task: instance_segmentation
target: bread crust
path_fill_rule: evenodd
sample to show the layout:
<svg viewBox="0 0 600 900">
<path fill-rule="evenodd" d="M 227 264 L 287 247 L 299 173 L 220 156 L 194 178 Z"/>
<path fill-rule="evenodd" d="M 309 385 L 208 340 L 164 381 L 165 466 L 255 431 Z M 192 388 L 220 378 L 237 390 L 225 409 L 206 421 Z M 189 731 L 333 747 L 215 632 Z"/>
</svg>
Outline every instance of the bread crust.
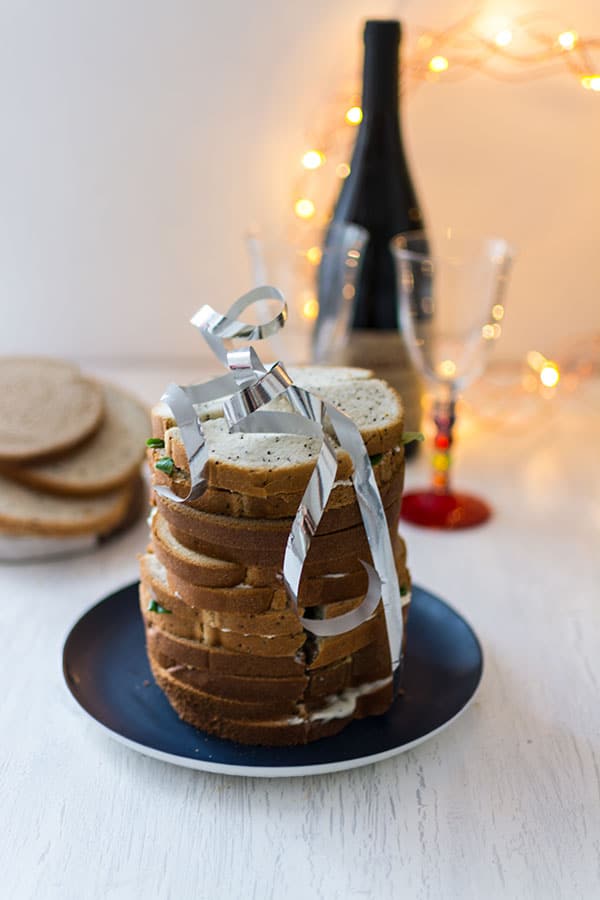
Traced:
<svg viewBox="0 0 600 900">
<path fill-rule="evenodd" d="M 329 719 L 311 720 L 308 713 L 297 707 L 292 714 L 264 712 L 263 718 L 258 718 L 254 708 L 242 710 L 242 717 L 232 718 L 233 706 L 227 708 L 227 716 L 223 708 L 228 701 L 219 701 L 213 706 L 197 688 L 176 682 L 156 661 L 151 661 L 151 667 L 155 678 L 171 705 L 181 718 L 203 731 L 231 740 L 245 744 L 280 746 L 303 744 L 339 733 L 353 718 L 363 718 L 370 715 L 379 715 L 387 711 L 393 700 L 393 687 L 391 683 L 383 685 L 376 691 L 357 698 L 355 708 L 352 714 Z"/>
<path fill-rule="evenodd" d="M 22 535 L 58 537 L 92 534 L 104 536 L 116 529 L 127 516 L 135 491 L 140 489 L 138 478 L 116 490 L 99 497 L 85 498 L 64 498 L 51 495 L 11 482 L 0 475 L 0 493 L 4 496 L 0 509 L 0 531 L 14 535 Z"/>
<path fill-rule="evenodd" d="M 229 434 L 222 416 L 216 415 L 204 421 L 205 438 L 211 451 L 204 474 L 211 488 L 221 489 L 258 498 L 266 498 L 279 494 L 289 495 L 303 491 L 314 467 L 319 451 L 319 440 L 312 438 L 273 434 Z M 361 378 L 324 386 L 320 393 L 342 411 L 351 414 L 355 403 L 364 411 L 364 420 L 359 429 L 369 456 L 381 455 L 402 446 L 403 420 L 402 400 L 395 390 L 381 380 Z M 172 458 L 176 467 L 184 472 L 189 472 L 187 456 L 180 434 L 169 409 L 160 404 L 152 410 L 153 434 L 165 441 L 164 454 Z M 352 472 L 352 462 L 345 450 L 337 448 L 338 466 L 336 476 L 337 481 L 347 480 Z M 259 454 L 260 464 L 250 464 L 249 447 Z M 302 457 L 292 464 L 289 457 L 298 453 Z M 158 455 L 152 454 L 151 460 L 156 463 Z"/>
<path fill-rule="evenodd" d="M 287 515 L 272 515 L 250 517 L 246 515 L 235 516 L 230 513 L 198 509 L 186 503 L 178 503 L 166 497 L 155 494 L 155 504 L 165 518 L 173 525 L 192 534 L 197 533 L 201 535 L 205 532 L 207 523 L 224 523 L 230 523 L 232 529 L 245 529 L 250 522 L 253 529 L 256 521 L 265 521 L 263 527 L 268 532 L 289 531 L 293 519 L 301 503 L 302 495 L 292 495 L 295 502 L 285 506 L 289 511 Z M 353 488 L 349 488 L 345 494 L 348 503 L 338 506 L 332 506 L 330 497 L 318 527 L 316 534 L 321 535 L 358 525 L 362 522 L 360 509 Z M 380 486 L 380 495 L 385 509 L 401 496 L 404 482 L 404 465 L 402 461 L 398 469 L 390 479 Z M 218 495 L 242 497 L 225 491 L 213 491 L 212 495 Z M 275 507 L 270 506 L 268 511 L 272 513 Z"/>
<path fill-rule="evenodd" d="M 305 676 L 305 666 L 303 654 L 275 657 L 263 657 L 253 654 L 244 654 L 221 647 L 208 646 L 202 641 L 183 638 L 164 631 L 151 620 L 153 614 L 148 613 L 142 601 L 142 610 L 146 626 L 147 640 L 151 641 L 156 650 L 184 665 L 188 665 L 198 669 L 206 669 L 214 675 L 233 675 L 252 678 L 261 677 L 267 678 Z"/>
<path fill-rule="evenodd" d="M 194 534 L 170 524 L 169 531 L 181 545 L 194 552 L 229 560 L 244 566 L 256 565 L 281 569 L 292 520 L 259 520 L 237 519 L 209 514 L 198 514 L 205 518 L 201 521 L 197 519 L 193 521 Z M 306 563 L 306 573 L 314 573 L 314 567 L 333 562 L 353 554 L 363 559 L 370 555 L 370 547 L 362 522 L 345 529 L 323 533 L 317 532 L 311 541 Z M 396 498 L 385 511 L 387 522 L 392 527 L 398 521 L 401 498 Z M 191 521 L 170 510 L 167 515 L 186 524 Z M 160 513 L 155 518 L 155 522 L 161 520 L 164 508 L 159 502 Z M 274 521 L 281 527 L 271 527 Z"/>
<path fill-rule="evenodd" d="M 186 509 L 243 518 L 288 518 L 294 516 L 299 506 L 309 477 L 299 490 L 289 493 L 275 493 L 263 496 L 210 487 L 196 500 L 185 504 Z M 397 489 L 401 494 L 404 478 L 404 447 L 398 447 L 384 454 L 374 466 L 374 473 L 381 490 L 382 496 Z M 153 485 L 169 487 L 178 497 L 186 498 L 190 490 L 189 473 L 181 470 L 169 475 L 154 466 L 165 450 L 148 450 L 149 468 Z M 336 482 L 329 497 L 325 517 L 333 510 L 341 512 L 343 508 L 355 503 L 355 492 L 350 480 Z"/>
<path fill-rule="evenodd" d="M 201 692 L 190 686 L 178 683 L 164 670 L 160 668 L 156 662 L 151 662 L 151 668 L 157 683 L 164 692 L 170 704 L 180 717 L 202 731 L 245 744 L 265 745 L 272 747 L 304 744 L 337 734 L 354 718 L 359 719 L 372 715 L 382 715 L 393 703 L 393 687 L 391 683 L 383 685 L 376 691 L 357 698 L 355 709 L 352 714 L 336 718 L 311 720 L 305 712 L 296 709 L 296 715 L 280 715 L 269 719 L 266 712 L 262 720 L 250 717 L 234 719 L 225 716 L 207 704 Z"/>
</svg>

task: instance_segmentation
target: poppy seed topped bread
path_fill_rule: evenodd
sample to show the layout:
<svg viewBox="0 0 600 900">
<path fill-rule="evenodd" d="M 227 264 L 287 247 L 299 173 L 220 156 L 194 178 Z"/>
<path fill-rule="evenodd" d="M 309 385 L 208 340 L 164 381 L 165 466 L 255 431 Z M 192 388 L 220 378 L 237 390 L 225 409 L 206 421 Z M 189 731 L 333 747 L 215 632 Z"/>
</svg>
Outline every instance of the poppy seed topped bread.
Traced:
<svg viewBox="0 0 600 900">
<path fill-rule="evenodd" d="M 299 588 L 298 611 L 292 608 L 285 592 L 282 575 L 283 554 L 293 519 L 320 452 L 319 439 L 283 434 L 229 434 L 221 401 L 197 407 L 209 450 L 206 492 L 193 504 L 179 503 L 156 494 L 152 518 L 150 551 L 141 558 L 140 602 L 146 630 L 147 650 L 154 677 L 181 718 L 204 731 L 241 743 L 276 745 L 303 743 L 335 734 L 354 718 L 385 713 L 393 701 L 394 692 L 385 616 L 381 602 L 371 617 L 349 632 L 318 638 L 297 618 L 331 620 L 360 606 L 368 584 L 362 561 L 372 559 L 351 479 L 353 468 L 349 454 L 338 448 L 337 480 L 308 551 Z M 355 420 L 373 467 L 387 518 L 401 596 L 402 614 L 405 621 L 411 598 L 404 543 L 396 532 L 404 473 L 402 402 L 396 392 L 366 370 L 312 367 L 289 371 L 295 383 L 322 397 Z M 172 411 L 158 403 L 152 415 L 155 446 L 147 454 L 153 484 L 170 486 L 181 497 L 189 491 L 189 465 Z M 286 397 L 275 398 L 267 408 L 289 411 Z"/>
<path fill-rule="evenodd" d="M 303 493 L 319 453 L 320 441 L 316 438 L 295 435 L 230 433 L 223 417 L 222 405 L 214 401 L 197 407 L 209 450 L 209 458 L 205 474 L 210 487 L 257 498 L 265 498 L 281 494 Z M 370 457 L 388 456 L 388 468 L 393 455 L 397 459 L 402 454 L 403 412 L 400 396 L 384 382 L 370 377 L 366 370 L 350 370 L 347 378 L 343 377 L 344 369 L 336 369 L 328 384 L 327 369 L 311 366 L 307 380 L 307 388 L 330 402 L 351 418 L 357 425 Z M 154 464 L 162 457 L 171 460 L 176 474 L 184 479 L 189 472 L 187 457 L 178 428 L 168 407 L 162 402 L 152 409 L 153 436 L 165 442 L 163 449 L 152 451 Z M 337 481 L 347 480 L 352 475 L 352 463 L 344 449 L 338 449 Z M 280 397 L 267 404 L 266 409 L 288 411 L 292 409 L 286 397 Z M 301 372 L 298 368 L 296 375 L 298 386 L 303 387 Z"/>
</svg>

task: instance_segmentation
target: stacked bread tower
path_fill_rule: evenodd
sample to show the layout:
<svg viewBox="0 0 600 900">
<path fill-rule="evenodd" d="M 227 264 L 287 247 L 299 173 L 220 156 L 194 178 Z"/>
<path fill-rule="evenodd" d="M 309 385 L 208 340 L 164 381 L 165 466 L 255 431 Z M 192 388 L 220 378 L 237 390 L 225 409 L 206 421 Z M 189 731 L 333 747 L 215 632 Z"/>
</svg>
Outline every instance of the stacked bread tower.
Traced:
<svg viewBox="0 0 600 900">
<path fill-rule="evenodd" d="M 381 604 L 372 617 L 349 633 L 317 638 L 304 628 L 288 603 L 281 576 L 284 550 L 293 519 L 319 453 L 320 440 L 292 435 L 229 433 L 219 402 L 197 408 L 210 452 L 207 468 L 208 490 L 195 502 L 178 503 L 155 492 L 150 547 L 141 560 L 140 606 L 145 621 L 148 653 L 154 677 L 181 718 L 202 730 L 247 744 L 284 745 L 303 743 L 336 733 L 354 718 L 385 712 L 393 701 L 394 691 L 385 619 Z M 366 444 L 385 509 L 406 616 L 410 594 L 405 547 L 397 532 L 404 471 L 402 403 L 394 390 L 363 369 L 309 368 L 290 371 L 295 383 L 327 399 L 354 419 Z M 338 448 L 337 479 L 307 557 L 300 586 L 300 612 L 305 618 L 326 619 L 354 609 L 364 598 L 368 580 L 359 560 L 371 558 L 351 480 L 350 456 Z M 186 497 L 190 487 L 188 463 L 180 435 L 169 409 L 161 403 L 153 411 L 154 448 L 148 451 L 153 484 L 169 486 L 179 497 Z"/>
<path fill-rule="evenodd" d="M 51 556 L 91 546 L 100 538 L 116 530 L 127 521 L 142 494 L 139 468 L 144 455 L 144 442 L 149 425 L 149 414 L 137 401 L 119 389 L 85 378 L 75 366 L 57 359 L 11 357 L 0 360 L 0 559 L 9 560 Z"/>
</svg>

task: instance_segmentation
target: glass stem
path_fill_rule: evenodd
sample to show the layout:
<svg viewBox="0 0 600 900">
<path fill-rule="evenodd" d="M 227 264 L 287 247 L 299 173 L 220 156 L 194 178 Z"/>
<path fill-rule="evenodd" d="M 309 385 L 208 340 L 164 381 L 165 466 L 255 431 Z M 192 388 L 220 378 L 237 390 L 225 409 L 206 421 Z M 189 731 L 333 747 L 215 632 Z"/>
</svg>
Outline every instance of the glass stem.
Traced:
<svg viewBox="0 0 600 900">
<path fill-rule="evenodd" d="M 453 387 L 449 386 L 444 396 L 436 399 L 433 405 L 433 417 L 436 429 L 432 459 L 432 488 L 435 493 L 444 495 L 450 494 L 450 480 L 451 450 L 453 439 L 452 433 L 455 420 L 456 394 Z"/>
</svg>

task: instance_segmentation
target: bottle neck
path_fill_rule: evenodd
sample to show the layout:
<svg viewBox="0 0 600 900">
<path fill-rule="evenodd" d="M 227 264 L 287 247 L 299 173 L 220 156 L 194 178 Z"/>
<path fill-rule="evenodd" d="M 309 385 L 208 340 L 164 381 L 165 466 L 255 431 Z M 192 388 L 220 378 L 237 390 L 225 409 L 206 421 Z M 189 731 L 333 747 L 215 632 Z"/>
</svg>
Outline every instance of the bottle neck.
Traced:
<svg viewBox="0 0 600 900">
<path fill-rule="evenodd" d="M 367 30 L 365 34 L 365 46 L 362 107 L 365 118 L 383 114 L 398 115 L 399 50 L 399 33 L 394 29 L 390 34 L 386 31 L 378 31 L 371 33 Z"/>
</svg>

